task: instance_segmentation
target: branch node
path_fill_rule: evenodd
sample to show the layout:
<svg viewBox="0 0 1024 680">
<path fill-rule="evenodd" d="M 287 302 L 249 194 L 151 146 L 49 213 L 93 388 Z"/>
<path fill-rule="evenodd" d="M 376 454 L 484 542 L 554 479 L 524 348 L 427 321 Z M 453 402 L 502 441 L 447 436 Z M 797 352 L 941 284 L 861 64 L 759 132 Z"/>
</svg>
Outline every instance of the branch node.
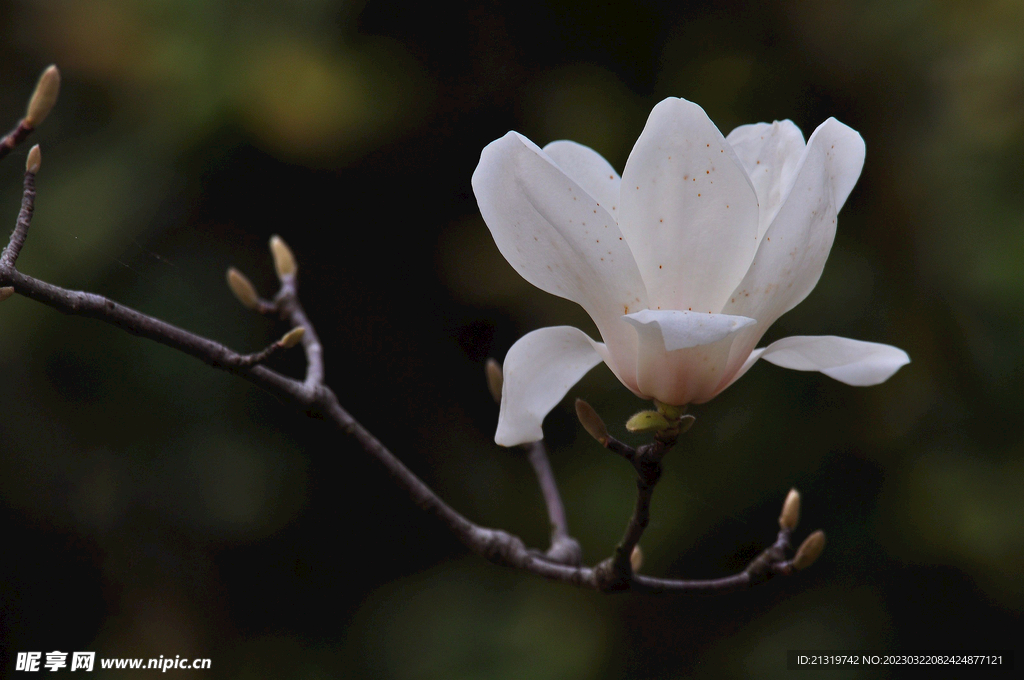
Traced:
<svg viewBox="0 0 1024 680">
<path fill-rule="evenodd" d="M 477 527 L 475 532 L 477 541 L 481 548 L 480 552 L 486 559 L 496 564 L 517 568 L 523 568 L 530 561 L 530 556 L 521 539 L 502 530 Z"/>
<path fill-rule="evenodd" d="M 608 558 L 594 567 L 593 573 L 594 583 L 598 590 L 606 593 L 623 592 L 630 589 L 632 575 L 629 569 L 622 569 L 621 565 L 616 564 L 615 558 Z"/>
</svg>

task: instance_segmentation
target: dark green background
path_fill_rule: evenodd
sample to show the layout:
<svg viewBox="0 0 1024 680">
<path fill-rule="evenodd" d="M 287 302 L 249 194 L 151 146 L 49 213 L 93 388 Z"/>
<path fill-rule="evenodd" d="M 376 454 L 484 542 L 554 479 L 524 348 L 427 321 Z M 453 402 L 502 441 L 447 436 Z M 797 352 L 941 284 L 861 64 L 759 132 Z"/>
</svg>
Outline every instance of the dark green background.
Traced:
<svg viewBox="0 0 1024 680">
<path fill-rule="evenodd" d="M 14 125 L 42 68 L 56 61 L 65 77 L 59 107 L 34 139 L 44 146 L 36 219 L 18 267 L 53 283 L 103 294 L 247 352 L 263 347 L 286 329 L 239 307 L 222 281 L 225 268 L 238 265 L 268 295 L 275 284 L 265 241 L 280 233 L 298 255 L 304 303 L 326 346 L 329 382 L 349 409 L 448 501 L 474 521 L 515 531 L 536 546 L 546 541 L 546 518 L 524 455 L 491 443 L 497 412 L 483 385 L 483 361 L 543 324 L 592 325 L 580 309 L 526 285 L 501 258 L 478 214 L 469 181 L 483 145 L 515 128 L 540 144 L 564 137 L 590 145 L 621 169 L 652 105 L 668 95 L 692 99 L 726 132 L 738 124 L 791 117 L 806 134 L 831 115 L 863 133 L 868 149 L 863 174 L 841 215 L 835 245 L 817 290 L 773 327 L 765 341 L 792 334 L 833 334 L 900 345 L 913 361 L 882 387 L 858 388 L 764 364 L 695 413 L 698 423 L 669 458 L 644 544 L 647 574 L 708 578 L 734 572 L 773 538 L 780 504 L 791 485 L 803 491 L 805 512 L 798 538 L 820 526 L 831 542 L 813 570 L 747 593 L 714 598 L 602 596 L 496 567 L 472 556 L 398 492 L 383 472 L 357 447 L 243 382 L 165 348 L 16 297 L 0 306 L 0 611 L 6 674 L 17 651 L 94 650 L 102 656 L 209 656 L 212 677 L 463 678 L 786 678 L 786 649 L 992 649 L 1019 646 L 1024 554 L 1024 271 L 1024 3 L 891 1 L 550 3 L 258 2 L 0 2 L 0 123 Z M 581 434 L 566 400 L 545 423 L 572 528 L 591 563 L 609 554 L 631 510 L 633 483 L 629 467 Z M 569 393 L 593 402 L 615 431 L 641 404 L 600 367 Z M 26 144 L 0 166 L 0 219 L 14 227 Z M 302 355 L 295 351 L 272 365 L 299 376 Z"/>
</svg>

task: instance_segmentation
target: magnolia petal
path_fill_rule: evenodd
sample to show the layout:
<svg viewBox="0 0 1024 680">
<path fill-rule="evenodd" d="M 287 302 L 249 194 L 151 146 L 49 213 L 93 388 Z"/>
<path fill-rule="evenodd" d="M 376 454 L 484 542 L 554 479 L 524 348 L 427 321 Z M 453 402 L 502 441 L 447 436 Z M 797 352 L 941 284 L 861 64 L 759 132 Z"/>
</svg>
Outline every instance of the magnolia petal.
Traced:
<svg viewBox="0 0 1024 680">
<path fill-rule="evenodd" d="M 703 313 L 681 310 L 645 310 L 624 316 L 624 320 L 635 327 L 642 340 L 657 338 L 667 352 L 716 342 L 744 327 L 756 322 L 748 317 Z"/>
<path fill-rule="evenodd" d="M 529 282 L 545 291 L 578 302 L 595 321 L 607 341 L 618 332 L 627 330 L 617 321 L 622 314 L 646 306 L 647 294 L 634 258 L 614 218 L 596 200 L 531 141 L 513 131 L 485 147 L 471 181 L 482 215 L 502 255 Z"/>
<path fill-rule="evenodd" d="M 700 403 L 712 397 L 726 367 L 733 333 L 756 322 L 751 318 L 684 311 L 646 310 L 622 318 L 635 328 L 638 336 L 637 365 L 637 386 L 642 394 L 669 404 L 681 406 L 690 403 Z"/>
<path fill-rule="evenodd" d="M 757 325 L 746 330 L 735 343 L 730 363 L 730 372 L 739 367 L 771 324 L 808 295 L 819 279 L 835 236 L 837 212 L 859 174 L 864 158 L 864 142 L 856 131 L 831 118 L 815 130 L 808 143 L 794 182 L 777 215 L 766 232 L 748 272 L 723 309 L 724 313 L 744 315 L 757 319 Z"/>
<path fill-rule="evenodd" d="M 765 348 L 759 348 L 752 351 L 734 375 L 728 377 L 726 381 L 716 390 L 715 394 L 720 392 L 743 376 L 759 359 Z"/>
<path fill-rule="evenodd" d="M 618 218 L 618 207 L 621 180 L 618 174 L 606 159 L 589 147 L 568 140 L 561 140 L 547 144 L 543 150 L 567 175 L 575 181 L 615 218 Z"/>
<path fill-rule="evenodd" d="M 726 138 L 736 153 L 751 180 L 757 195 L 759 210 L 758 237 L 762 236 L 778 212 L 783 199 L 792 183 L 805 148 L 805 141 L 799 128 L 790 119 L 771 123 L 760 123 L 736 127 Z"/>
<path fill-rule="evenodd" d="M 747 270 L 757 247 L 758 206 L 756 194 L 734 151 L 700 107 L 686 100 L 669 98 L 655 106 L 642 133 L 630 155 L 623 174 L 618 220 L 643 276 L 651 303 L 646 306 L 718 313 Z"/>
<path fill-rule="evenodd" d="M 542 423 L 547 414 L 558 404 L 572 386 L 602 360 L 598 350 L 602 345 L 593 341 L 583 332 L 573 327 L 562 326 L 537 329 L 521 338 L 508 350 L 503 367 L 502 398 L 495 442 L 502 446 L 512 446 L 543 439 Z"/>
<path fill-rule="evenodd" d="M 911 361 L 905 351 L 889 345 L 863 341 L 834 336 L 791 336 L 772 343 L 762 350 L 759 357 L 781 367 L 804 371 L 818 371 L 844 383 L 855 386 L 869 386 L 883 383 L 900 368 Z"/>
</svg>

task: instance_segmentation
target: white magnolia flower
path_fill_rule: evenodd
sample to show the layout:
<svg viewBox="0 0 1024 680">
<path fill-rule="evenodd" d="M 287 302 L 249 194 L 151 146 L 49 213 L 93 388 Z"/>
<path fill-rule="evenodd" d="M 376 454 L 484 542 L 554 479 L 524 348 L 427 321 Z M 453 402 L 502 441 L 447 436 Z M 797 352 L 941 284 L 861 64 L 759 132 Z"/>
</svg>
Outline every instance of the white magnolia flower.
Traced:
<svg viewBox="0 0 1024 680">
<path fill-rule="evenodd" d="M 800 130 L 790 121 L 740 126 L 724 137 L 698 105 L 673 97 L 656 105 L 620 177 L 605 159 L 590 148 L 568 141 L 555 141 L 542 149 L 514 131 L 486 146 L 472 180 L 480 210 L 502 255 L 529 283 L 580 304 L 594 320 L 604 342 L 596 342 L 573 326 L 541 328 L 516 341 L 505 358 L 502 402 L 495 442 L 508 447 L 542 438 L 542 419 L 586 372 L 603 360 L 624 385 L 640 397 L 676 406 L 707 402 L 746 372 L 759 357 L 786 368 L 818 371 L 853 386 L 882 383 L 910 360 L 904 351 L 891 346 L 831 336 L 793 336 L 755 350 L 756 344 L 774 321 L 805 298 L 816 285 L 833 242 L 837 215 L 861 173 L 865 151 L 859 133 L 831 118 L 819 126 L 806 144 Z"/>
</svg>

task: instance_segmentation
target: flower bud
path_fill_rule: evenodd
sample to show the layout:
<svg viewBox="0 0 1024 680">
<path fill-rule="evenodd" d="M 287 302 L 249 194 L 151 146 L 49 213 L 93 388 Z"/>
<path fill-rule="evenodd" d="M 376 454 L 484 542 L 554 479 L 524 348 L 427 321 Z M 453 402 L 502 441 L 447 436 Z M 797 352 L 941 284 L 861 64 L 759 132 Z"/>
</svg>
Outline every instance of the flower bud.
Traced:
<svg viewBox="0 0 1024 680">
<path fill-rule="evenodd" d="M 9 287 L 0 287 L 0 302 L 4 301 L 11 297 L 15 292 L 13 287 L 7 286 Z"/>
<path fill-rule="evenodd" d="M 305 333 L 305 327 L 295 327 L 283 336 L 278 342 L 283 348 L 292 348 L 300 342 Z"/>
<path fill-rule="evenodd" d="M 670 424 L 666 418 L 660 413 L 656 411 L 641 411 L 630 417 L 626 424 L 627 430 L 634 433 L 643 432 L 655 432 L 665 430 L 669 428 Z"/>
<path fill-rule="evenodd" d="M 639 545 L 635 545 L 633 549 L 630 558 L 631 567 L 634 572 L 638 572 L 642 566 L 644 557 Z"/>
<path fill-rule="evenodd" d="M 59 71 L 55 65 L 51 65 L 42 73 L 35 90 L 29 102 L 23 124 L 30 128 L 34 128 L 41 124 L 55 105 L 59 93 L 60 83 L 60 76 Z"/>
<path fill-rule="evenodd" d="M 824 531 L 818 530 L 807 537 L 798 549 L 792 563 L 794 568 L 798 570 L 806 569 L 810 566 L 817 560 L 824 548 L 826 543 Z"/>
<path fill-rule="evenodd" d="M 493 358 L 488 358 L 485 367 L 485 374 L 488 388 L 491 395 L 495 402 L 500 404 L 503 384 L 503 375 L 501 365 Z"/>
<path fill-rule="evenodd" d="M 575 407 L 578 418 L 586 431 L 596 440 L 604 446 L 608 440 L 609 436 L 605 423 L 593 408 L 593 407 L 583 400 L 578 398 L 575 403 Z"/>
<path fill-rule="evenodd" d="M 255 309 L 258 305 L 258 295 L 256 290 L 252 283 L 240 271 L 231 266 L 227 271 L 227 282 L 232 292 L 242 305 L 250 309 Z"/>
<path fill-rule="evenodd" d="M 35 144 L 29 151 L 26 161 L 26 172 L 34 174 L 38 172 L 41 166 L 41 153 L 39 145 Z"/>
<path fill-rule="evenodd" d="M 279 279 L 296 274 L 297 269 L 297 265 L 291 250 L 279 236 L 275 235 L 270 238 L 270 247 L 272 254 L 276 271 Z"/>
<path fill-rule="evenodd" d="M 794 488 L 789 491 L 784 503 L 779 519 L 780 528 L 791 530 L 795 529 L 798 524 L 800 516 L 800 508 L 801 500 L 799 492 Z"/>
</svg>

